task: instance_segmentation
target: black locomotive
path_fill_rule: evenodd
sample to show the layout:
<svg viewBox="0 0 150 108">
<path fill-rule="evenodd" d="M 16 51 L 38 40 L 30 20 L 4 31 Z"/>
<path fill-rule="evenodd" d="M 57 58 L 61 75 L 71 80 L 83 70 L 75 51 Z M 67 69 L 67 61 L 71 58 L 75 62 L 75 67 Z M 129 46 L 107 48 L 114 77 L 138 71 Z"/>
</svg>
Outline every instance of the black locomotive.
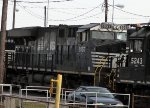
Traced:
<svg viewBox="0 0 150 108">
<path fill-rule="evenodd" d="M 92 23 L 87 25 L 70 25 L 72 26 L 63 25 L 55 26 L 57 25 L 52 25 L 46 28 L 44 27 L 36 27 L 18 28 L 11 30 L 7 31 L 6 51 L 5 62 L 7 70 L 6 77 L 6 83 L 12 83 L 26 85 L 49 85 L 50 79 L 56 77 L 58 73 L 63 74 L 63 87 L 74 88 L 79 85 L 90 85 L 97 84 L 95 85 L 104 84 L 103 80 L 107 79 L 107 75 L 110 74 L 112 69 L 117 67 L 113 66 L 120 57 L 125 54 L 126 44 L 126 28 L 120 25 L 115 27 L 110 24 L 104 24 Z"/>
<path fill-rule="evenodd" d="M 23 86 L 28 85 L 42 85 L 49 86 L 50 79 L 56 77 L 59 72 L 63 75 L 63 87 L 68 88 L 75 88 L 80 85 L 97 85 L 106 86 L 118 91 L 123 91 L 126 87 L 128 92 L 135 91 L 137 86 L 141 90 L 145 84 L 148 89 L 149 85 L 150 79 L 149 65 L 150 57 L 149 53 L 150 45 L 150 26 L 144 26 L 140 28 L 136 28 L 127 30 L 130 25 L 117 25 L 106 23 L 93 23 L 86 25 L 51 25 L 48 27 L 36 27 L 18 28 L 11 30 L 7 31 L 6 54 L 5 59 L 6 69 L 7 67 L 6 76 L 6 82 L 9 83 L 22 84 Z"/>
<path fill-rule="evenodd" d="M 148 84 L 150 80 L 150 71 L 149 73 L 150 67 L 149 69 L 150 65 L 149 63 L 150 57 L 150 52 L 149 54 L 150 48 L 150 38 L 149 34 L 150 32 L 150 28 L 149 26 L 145 26 L 139 29 L 140 30 L 135 30 L 129 37 L 129 44 L 128 61 L 128 67 L 122 68 L 120 70 L 120 79 L 123 80 L 127 80 L 132 82 L 133 81 L 137 83 L 139 83 Z"/>
<path fill-rule="evenodd" d="M 150 46 L 150 26 L 148 25 L 140 27 L 138 27 L 130 28 L 128 31 L 128 39 L 127 44 L 129 51 L 128 49 L 128 54 L 126 62 L 126 67 L 122 67 L 118 68 L 118 72 L 119 76 L 117 79 L 118 79 L 118 86 L 122 87 L 120 85 L 120 84 L 124 87 L 122 88 L 127 88 L 129 89 L 125 92 L 131 92 L 137 94 L 150 95 L 149 88 L 150 90 L 150 62 L 149 64 L 150 58 L 150 52 L 149 54 Z M 122 85 L 124 84 L 125 86 Z"/>
</svg>

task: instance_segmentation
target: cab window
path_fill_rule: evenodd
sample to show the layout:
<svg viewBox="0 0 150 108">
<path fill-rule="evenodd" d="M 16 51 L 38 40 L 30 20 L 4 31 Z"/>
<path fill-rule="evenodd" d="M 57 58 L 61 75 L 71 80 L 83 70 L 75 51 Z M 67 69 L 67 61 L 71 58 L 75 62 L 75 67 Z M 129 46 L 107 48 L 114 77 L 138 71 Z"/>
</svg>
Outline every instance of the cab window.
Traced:
<svg viewBox="0 0 150 108">
<path fill-rule="evenodd" d="M 140 38 L 139 40 L 131 40 L 130 43 L 130 52 L 134 52 L 141 53 L 143 50 L 143 42 Z"/>
</svg>

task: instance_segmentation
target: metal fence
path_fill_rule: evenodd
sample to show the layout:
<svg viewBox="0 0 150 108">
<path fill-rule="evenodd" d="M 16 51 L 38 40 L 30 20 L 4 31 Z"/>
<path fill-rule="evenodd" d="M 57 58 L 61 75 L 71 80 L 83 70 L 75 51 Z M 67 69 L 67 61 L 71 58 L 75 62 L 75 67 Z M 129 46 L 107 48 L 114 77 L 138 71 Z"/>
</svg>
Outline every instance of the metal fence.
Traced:
<svg viewBox="0 0 150 108">
<path fill-rule="evenodd" d="M 50 94 L 49 93 L 49 89 L 48 87 L 38 86 L 27 86 L 26 89 L 20 89 L 22 88 L 18 85 L 6 84 L 0 84 L 0 90 L 2 94 L 0 96 L 0 108 L 54 108 L 55 104 L 55 91 L 52 97 Z M 107 107 L 112 108 L 112 107 L 127 108 L 148 108 L 149 105 L 150 107 L 150 96 L 146 96 L 136 95 L 132 94 L 132 96 L 129 95 L 131 94 L 126 94 L 110 93 L 113 95 L 117 98 L 120 99 L 126 98 L 127 100 L 127 102 L 120 106 L 108 105 L 107 106 Z M 99 105 L 101 104 L 97 102 L 90 104 L 86 102 L 88 101 L 82 102 L 80 102 L 76 100 L 75 95 L 74 98 L 73 97 L 72 102 L 68 102 L 68 95 L 71 91 L 73 93 L 72 89 L 67 90 L 69 89 L 62 88 L 61 93 L 61 99 L 60 108 L 86 108 L 93 107 L 95 108 L 104 107 L 104 105 Z M 95 94 L 95 98 L 100 93 L 95 92 L 92 92 L 92 94 Z M 34 95 L 37 91 L 40 95 Z M 105 93 L 101 93 L 100 94 L 104 94 Z M 131 96 L 133 98 L 130 98 Z M 87 94 L 89 93 L 88 91 Z M 55 87 L 54 89 L 56 89 Z M 14 89 L 16 90 L 13 90 Z M 87 100 L 87 97 L 86 98 Z"/>
<path fill-rule="evenodd" d="M 77 108 L 83 107 L 86 108 L 92 107 L 97 108 L 102 107 L 115 108 L 113 107 L 117 108 L 115 107 L 120 108 L 130 108 L 130 94 L 126 94 L 114 93 L 107 93 L 91 92 L 77 92 L 78 96 L 80 94 L 86 94 L 85 97 L 85 99 L 78 100 L 78 98 L 76 98 L 75 91 L 71 92 L 73 93 L 73 97 L 71 97 L 68 101 L 68 94 L 72 91 L 66 91 L 65 94 L 65 104 L 73 107 L 74 108 L 78 107 Z M 115 97 L 119 97 L 124 98 L 124 97 L 128 98 L 128 102 L 126 104 L 122 103 L 114 105 L 112 104 L 106 103 L 108 104 L 99 103 L 97 99 L 99 98 L 98 96 L 101 95 L 105 95 L 106 97 L 106 94 L 108 99 L 109 95 L 111 95 L 115 96 L 114 98 L 114 99 L 118 99 L 116 98 Z M 96 98 L 95 102 L 92 103 L 88 103 L 88 95 L 91 95 L 91 93 L 93 97 Z M 82 100 L 84 101 L 81 101 Z"/>
<path fill-rule="evenodd" d="M 38 99 L 36 97 L 36 99 L 32 97 L 33 98 L 19 97 L 21 96 L 7 95 L 0 95 L 0 101 L 1 99 L 0 104 L 0 108 L 55 108 L 55 101 L 49 101 L 51 100 L 46 101 L 48 100 Z M 60 103 L 60 108 L 69 108 L 69 105 L 63 104 L 65 103 Z"/>
<path fill-rule="evenodd" d="M 50 108 L 50 103 L 52 107 L 54 103 L 51 102 L 51 103 L 48 101 L 38 99 L 28 98 L 21 97 L 17 96 L 9 95 L 2 95 L 0 96 L 1 100 L 0 104 L 2 108 Z"/>
<path fill-rule="evenodd" d="M 49 89 L 48 87 L 36 86 L 27 86 L 26 89 L 20 89 L 22 88 L 18 85 L 8 84 L 0 84 L 0 85 L 1 90 L 0 88 L 1 93 L 0 98 L 0 108 L 54 108 L 55 104 L 55 96 L 52 97 L 51 96 L 49 93 Z M 60 102 L 61 107 L 59 108 L 68 108 L 67 105 L 63 104 L 64 103 L 62 100 L 61 104 Z M 62 99 L 63 100 L 64 97 L 64 90 L 65 90 L 63 87 L 61 95 Z M 38 95 L 36 94 L 38 91 Z M 56 89 L 55 87 L 54 89 Z M 53 94 L 55 95 L 55 93 Z"/>
<path fill-rule="evenodd" d="M 27 96 L 29 94 L 27 92 L 30 91 L 42 91 L 46 93 L 46 97 L 49 98 L 55 97 L 56 93 L 56 87 L 51 88 L 53 89 L 53 93 L 51 94 L 49 94 L 49 91 L 50 87 L 44 86 L 26 86 L 26 89 L 21 89 L 21 90 L 26 92 L 25 95 Z M 67 90 L 69 92 L 70 90 L 70 92 L 74 90 L 72 89 L 61 88 L 61 95 L 60 93 L 61 97 L 61 101 L 62 99 L 64 101 L 66 96 L 64 95 L 68 95 L 66 93 Z M 22 95 L 22 92 L 21 93 Z"/>
<path fill-rule="evenodd" d="M 132 108 L 149 108 L 150 106 L 150 96 L 148 96 L 136 95 L 132 94 Z"/>
<path fill-rule="evenodd" d="M 1 94 L 11 94 L 9 95 L 13 94 L 14 89 L 16 90 L 14 91 L 18 91 L 16 92 L 15 93 L 19 94 L 21 89 L 21 86 L 20 85 L 10 84 L 0 84 L 0 88 Z M 7 91 L 7 92 L 6 93 L 6 91 Z"/>
</svg>

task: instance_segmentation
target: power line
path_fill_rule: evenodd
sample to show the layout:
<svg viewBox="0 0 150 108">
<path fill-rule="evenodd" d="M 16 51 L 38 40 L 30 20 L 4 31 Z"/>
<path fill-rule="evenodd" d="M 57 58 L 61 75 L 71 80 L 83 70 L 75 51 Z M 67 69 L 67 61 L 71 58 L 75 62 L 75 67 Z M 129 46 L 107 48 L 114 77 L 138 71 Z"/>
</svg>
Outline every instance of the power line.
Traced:
<svg viewBox="0 0 150 108">
<path fill-rule="evenodd" d="M 89 13 L 102 5 L 101 3 L 100 5 L 99 5 L 88 11 L 77 16 L 63 20 L 63 21 L 70 20 L 83 16 Z"/>
<path fill-rule="evenodd" d="M 58 8 L 52 7 L 48 9 L 59 10 L 84 10 L 89 9 L 94 7 L 81 7 L 67 8 Z M 35 6 L 23 5 L 24 7 L 31 8 L 39 8 L 43 9 L 43 6 Z M 12 4 L 11 3 L 11 5 L 12 5 Z"/>
<path fill-rule="evenodd" d="M 75 19 L 85 15 L 96 9 L 100 6 L 101 6 L 101 4 L 97 6 L 86 12 L 74 17 L 62 20 L 63 19 L 58 20 L 52 19 L 47 19 L 50 21 L 73 21 L 73 19 Z M 43 20 L 44 18 L 43 17 L 32 12 L 31 14 L 31 11 L 27 10 L 27 9 L 20 5 L 18 5 L 31 15 L 41 19 Z M 18 2 L 17 4 L 19 4 Z"/>
<path fill-rule="evenodd" d="M 27 13 L 39 19 L 45 20 L 43 19 L 45 18 L 41 16 L 32 12 L 29 10 L 28 10 L 21 5 L 17 3 L 18 5 L 19 6 L 24 9 Z"/>
<path fill-rule="evenodd" d="M 26 11 L 26 12 L 35 17 L 39 19 L 44 20 L 44 17 L 41 16 L 32 12 L 29 10 L 28 10 L 22 6 L 20 5 L 18 5 Z M 92 18 L 103 13 L 102 11 L 101 13 L 97 13 L 89 16 L 86 16 L 86 17 L 74 20 L 73 19 L 71 20 L 66 20 L 69 21 L 78 21 L 86 19 Z M 116 19 L 121 19 L 119 20 L 126 19 L 140 19 L 138 18 L 113 18 Z M 63 20 L 58 20 L 60 19 L 57 20 L 53 19 L 49 19 L 49 21 L 65 21 Z M 148 19 L 147 17 L 146 19 Z M 145 18 L 144 17 L 144 19 L 145 19 Z"/>
<path fill-rule="evenodd" d="M 68 14 L 72 15 L 76 15 L 76 14 L 68 12 L 57 10 L 51 10 L 53 11 L 65 14 L 69 15 Z"/>
<path fill-rule="evenodd" d="M 91 18 L 101 14 L 104 12 L 100 12 L 102 13 L 97 13 L 86 17 L 75 20 L 71 20 L 74 21 L 78 21 Z M 99 18 L 99 17 L 98 16 L 98 18 Z"/>
<path fill-rule="evenodd" d="M 123 12 L 129 14 L 142 17 L 150 17 L 150 16 L 148 16 L 137 14 L 131 12 L 125 11 L 116 7 L 114 7 L 114 8 Z M 112 8 L 112 5 L 108 5 L 111 6 Z"/>
<path fill-rule="evenodd" d="M 138 17 L 139 18 L 134 18 L 136 17 L 132 18 L 134 17 L 130 18 L 113 18 L 118 20 L 131 19 L 142 19 Z M 149 19 L 149 17 L 143 17 L 145 18 L 141 18 L 144 19 Z"/>
<path fill-rule="evenodd" d="M 39 4 L 43 3 L 47 3 L 47 1 L 38 1 L 34 2 L 30 1 L 21 1 L 17 0 L 16 2 L 21 3 L 33 3 L 38 4 L 39 2 Z M 58 2 L 56 3 L 60 2 L 63 2 L 72 1 L 74 0 L 54 0 L 52 1 L 48 1 L 51 2 Z M 12 2 L 14 1 L 10 0 L 8 1 L 12 1 Z"/>
</svg>

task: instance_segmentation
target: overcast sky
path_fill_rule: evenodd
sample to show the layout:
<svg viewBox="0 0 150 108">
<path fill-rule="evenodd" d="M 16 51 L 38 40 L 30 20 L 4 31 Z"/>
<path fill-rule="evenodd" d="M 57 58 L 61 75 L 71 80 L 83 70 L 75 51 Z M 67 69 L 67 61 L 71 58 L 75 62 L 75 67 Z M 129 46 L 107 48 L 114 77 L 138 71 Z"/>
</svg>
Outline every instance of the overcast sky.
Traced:
<svg viewBox="0 0 150 108">
<path fill-rule="evenodd" d="M 78 24 L 99 23 L 104 22 L 105 13 L 104 10 L 104 0 L 73 0 L 69 1 L 63 0 L 48 0 L 50 1 L 49 6 L 48 20 L 49 18 L 48 25 L 68 24 L 71 25 Z M 124 5 L 124 8 L 120 9 L 121 8 L 115 8 L 114 11 L 114 22 L 120 24 L 120 23 L 124 24 L 129 23 L 145 23 L 149 22 L 150 16 L 150 11 L 149 13 L 150 8 L 149 3 L 150 5 L 150 0 L 114 0 L 115 1 L 115 5 Z M 44 26 L 44 6 L 48 5 L 47 0 L 17 0 L 23 2 L 17 2 L 17 7 L 16 16 L 16 20 L 15 27 L 17 28 L 21 27 L 38 26 Z M 7 29 L 11 29 L 12 28 L 13 6 L 13 0 L 9 0 L 8 10 L 7 21 Z M 112 0 L 108 0 L 109 7 L 108 10 L 108 22 L 112 21 Z M 1 9 L 0 14 L 1 16 L 2 8 L 2 0 L 0 0 L 0 7 Z M 60 2 L 54 2 L 56 1 L 62 1 Z M 35 2 L 37 3 L 32 3 Z"/>
</svg>

